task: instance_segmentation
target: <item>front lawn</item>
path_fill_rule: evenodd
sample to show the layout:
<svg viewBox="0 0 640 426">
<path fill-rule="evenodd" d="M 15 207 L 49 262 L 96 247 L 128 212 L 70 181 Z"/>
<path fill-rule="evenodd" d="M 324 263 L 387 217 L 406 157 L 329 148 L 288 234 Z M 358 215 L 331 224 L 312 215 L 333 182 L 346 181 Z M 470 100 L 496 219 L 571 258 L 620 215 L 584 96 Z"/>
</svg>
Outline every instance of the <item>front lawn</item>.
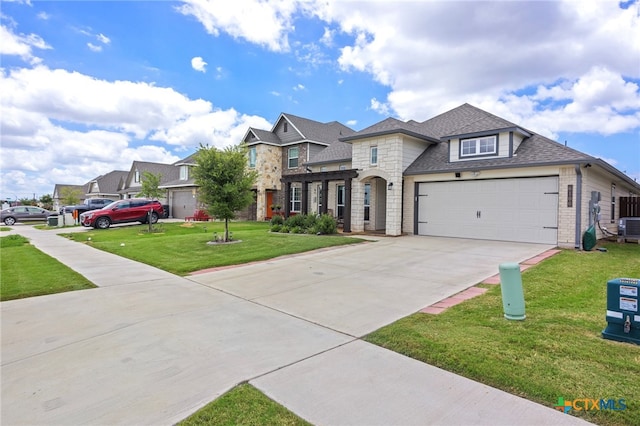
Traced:
<svg viewBox="0 0 640 426">
<path fill-rule="evenodd" d="M 55 293 L 96 287 L 90 281 L 53 258 L 45 254 L 30 244 L 27 239 L 19 235 L 11 235 L 0 238 L 0 300 L 2 301 Z"/>
<path fill-rule="evenodd" d="M 233 265 L 269 259 L 283 255 L 299 253 L 322 248 L 361 242 L 365 240 L 337 235 L 307 235 L 270 233 L 268 222 L 232 222 L 229 228 L 233 235 L 233 240 L 242 242 L 208 245 L 207 242 L 214 240 L 214 233 L 221 237 L 224 230 L 224 222 L 190 222 L 188 223 L 162 223 L 155 226 L 156 231 L 149 234 L 147 225 L 116 227 L 105 230 L 90 230 L 89 232 L 61 234 L 66 237 L 127 258 L 151 265 L 175 274 L 184 275 L 194 271 L 215 267 Z"/>
<path fill-rule="evenodd" d="M 365 340 L 430 364 L 553 408 L 561 396 L 566 402 L 578 399 L 625 399 L 626 410 L 607 410 L 571 411 L 572 414 L 601 425 L 640 425 L 640 345 L 603 340 L 601 333 L 606 326 L 606 281 L 619 277 L 640 278 L 640 247 L 636 244 L 611 244 L 603 245 L 609 252 L 583 252 L 565 250 L 522 274 L 526 306 L 526 321 L 511 321 L 504 319 L 500 286 L 490 286 L 489 292 L 435 315 L 418 313 L 402 319 L 367 336 Z M 497 413 L 505 407 L 496 407 Z"/>
<path fill-rule="evenodd" d="M 227 426 L 242 425 L 297 425 L 304 426 L 310 424 L 269 398 L 250 384 L 242 384 L 207 405 L 177 425 L 182 426 L 229 425 Z"/>
</svg>

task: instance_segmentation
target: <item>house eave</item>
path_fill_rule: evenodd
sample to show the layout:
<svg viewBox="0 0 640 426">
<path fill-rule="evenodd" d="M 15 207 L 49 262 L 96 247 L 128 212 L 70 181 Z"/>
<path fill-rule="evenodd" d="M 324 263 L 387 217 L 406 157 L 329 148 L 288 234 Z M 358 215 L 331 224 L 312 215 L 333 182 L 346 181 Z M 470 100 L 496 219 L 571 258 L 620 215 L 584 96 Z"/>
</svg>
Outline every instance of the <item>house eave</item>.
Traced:
<svg viewBox="0 0 640 426">
<path fill-rule="evenodd" d="M 381 136 L 385 136 L 395 134 L 402 134 L 431 143 L 440 143 L 440 140 L 421 134 L 403 129 L 394 129 L 390 130 L 387 130 L 364 134 L 365 135 L 356 135 L 344 137 L 337 140 L 349 143 L 355 140 L 362 139 L 372 138 Z"/>
<path fill-rule="evenodd" d="M 457 134 L 444 136 L 439 139 L 442 141 L 448 141 L 452 139 L 465 139 L 478 137 L 499 134 L 497 133 L 512 132 L 517 133 L 522 135 L 525 137 L 531 137 L 532 133 L 525 130 L 519 127 L 515 126 L 516 127 L 510 127 L 497 129 L 493 129 L 484 131 L 467 133 L 461 134 Z"/>
</svg>

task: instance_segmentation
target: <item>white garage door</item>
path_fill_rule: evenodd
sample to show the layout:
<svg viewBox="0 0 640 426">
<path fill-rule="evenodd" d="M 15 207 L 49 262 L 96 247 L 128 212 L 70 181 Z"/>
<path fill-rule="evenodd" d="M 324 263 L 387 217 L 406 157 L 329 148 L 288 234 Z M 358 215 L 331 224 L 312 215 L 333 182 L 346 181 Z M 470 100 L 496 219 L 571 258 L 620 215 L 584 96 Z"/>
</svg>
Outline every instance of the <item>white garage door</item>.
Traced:
<svg viewBox="0 0 640 426">
<path fill-rule="evenodd" d="M 502 179 L 424 183 L 418 184 L 418 235 L 424 235 L 552 244 L 557 244 L 558 204 L 558 177 Z"/>
</svg>

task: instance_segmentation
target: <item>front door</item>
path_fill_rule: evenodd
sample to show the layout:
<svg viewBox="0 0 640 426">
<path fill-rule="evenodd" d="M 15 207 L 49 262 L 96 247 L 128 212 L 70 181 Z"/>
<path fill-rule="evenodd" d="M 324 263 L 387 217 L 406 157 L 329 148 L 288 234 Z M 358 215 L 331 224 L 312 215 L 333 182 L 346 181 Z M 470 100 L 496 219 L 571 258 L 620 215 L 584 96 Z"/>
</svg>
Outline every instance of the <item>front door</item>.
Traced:
<svg viewBox="0 0 640 426">
<path fill-rule="evenodd" d="M 273 211 L 271 206 L 273 205 L 273 194 L 275 194 L 271 191 L 267 191 L 266 194 L 266 213 L 265 215 L 267 219 L 271 219 L 273 215 Z"/>
</svg>

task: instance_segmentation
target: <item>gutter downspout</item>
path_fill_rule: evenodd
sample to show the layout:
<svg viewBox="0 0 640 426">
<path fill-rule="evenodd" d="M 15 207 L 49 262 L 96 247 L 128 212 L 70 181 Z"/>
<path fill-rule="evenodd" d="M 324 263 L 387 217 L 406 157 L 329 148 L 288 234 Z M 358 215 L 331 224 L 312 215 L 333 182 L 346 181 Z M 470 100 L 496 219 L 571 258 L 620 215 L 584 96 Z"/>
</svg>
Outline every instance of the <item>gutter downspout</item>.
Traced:
<svg viewBox="0 0 640 426">
<path fill-rule="evenodd" d="M 576 180 L 576 216 L 575 239 L 575 243 L 574 248 L 580 250 L 581 248 L 581 215 L 582 181 L 582 177 L 581 168 L 580 164 L 576 164 L 575 169 L 577 177 Z"/>
</svg>

